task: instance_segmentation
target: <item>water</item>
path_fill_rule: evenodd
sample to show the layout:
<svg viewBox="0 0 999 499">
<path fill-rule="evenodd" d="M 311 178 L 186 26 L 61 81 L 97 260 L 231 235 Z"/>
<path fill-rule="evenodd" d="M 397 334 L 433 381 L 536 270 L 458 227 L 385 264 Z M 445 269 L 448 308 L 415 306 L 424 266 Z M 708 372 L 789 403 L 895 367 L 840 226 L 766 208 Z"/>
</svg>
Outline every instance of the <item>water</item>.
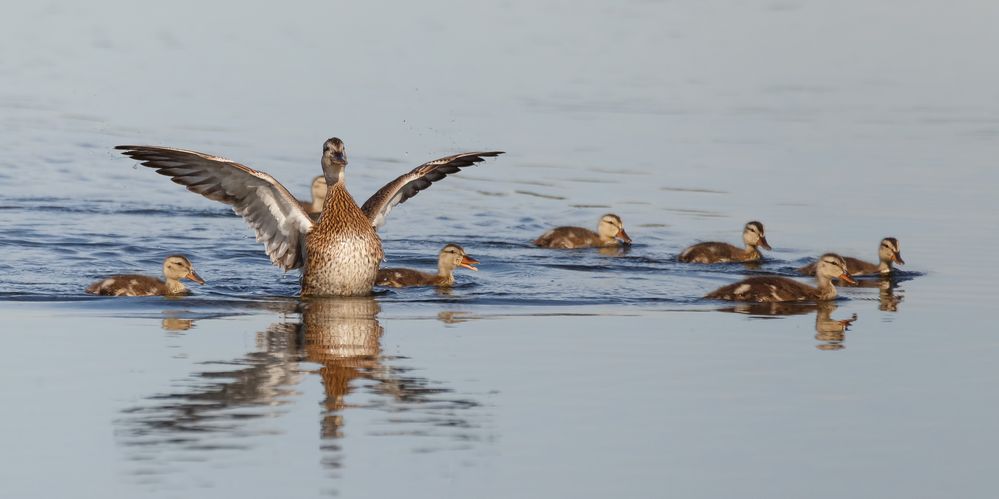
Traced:
<svg viewBox="0 0 999 499">
<path fill-rule="evenodd" d="M 991 382 L 999 372 L 990 313 L 997 273 L 979 254 L 998 244 L 995 159 L 999 153 L 999 72 L 986 55 L 998 41 L 999 7 L 983 3 L 624 2 L 615 4 L 510 2 L 492 6 L 439 2 L 387 6 L 288 2 L 267 6 L 168 4 L 142 7 L 111 1 L 95 4 L 9 5 L 0 21 L 0 304 L 7 355 L 0 383 L 6 407 L 0 428 L 0 497 L 74 496 L 91 489 L 112 497 L 318 496 L 513 497 L 992 497 L 998 399 Z M 164 144 L 226 156 L 270 173 L 305 197 L 325 138 L 336 135 L 348 144 L 348 188 L 361 201 L 390 179 L 427 160 L 464 150 L 506 150 L 507 154 L 452 176 L 394 210 L 382 230 L 388 265 L 431 269 L 443 244 L 456 241 L 482 262 L 478 273 L 459 270 L 454 290 L 387 290 L 370 299 L 299 302 L 296 275 L 272 267 L 242 220 L 112 151 L 117 143 Z M 787 274 L 826 250 L 873 260 L 880 238 L 898 237 L 907 266 L 892 287 L 848 287 L 831 306 L 739 307 L 699 299 L 710 290 L 750 274 Z M 83 295 L 86 284 L 111 272 L 157 273 L 164 255 L 185 252 L 208 283 L 190 297 L 106 299 Z M 552 225 L 593 225 L 604 212 L 618 213 L 636 244 L 626 253 L 538 251 L 529 242 Z M 744 222 L 762 220 L 774 250 L 760 267 L 679 265 L 674 256 L 696 240 L 738 241 Z"/>
</svg>

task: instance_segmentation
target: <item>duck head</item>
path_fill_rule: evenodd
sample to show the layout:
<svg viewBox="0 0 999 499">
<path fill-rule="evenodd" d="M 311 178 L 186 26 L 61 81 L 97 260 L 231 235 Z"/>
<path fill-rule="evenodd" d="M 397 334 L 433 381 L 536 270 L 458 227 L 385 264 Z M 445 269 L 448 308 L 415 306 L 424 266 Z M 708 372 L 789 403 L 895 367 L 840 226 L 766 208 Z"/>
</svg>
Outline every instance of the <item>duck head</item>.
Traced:
<svg viewBox="0 0 999 499">
<path fill-rule="evenodd" d="M 620 241 L 625 244 L 631 244 L 632 240 L 625 231 L 620 217 L 614 214 L 605 214 L 600 219 L 598 223 L 598 228 L 597 232 L 602 240 L 608 240 L 615 239 Z"/>
<path fill-rule="evenodd" d="M 474 271 L 478 270 L 475 266 L 479 261 L 469 256 L 461 246 L 452 243 L 445 246 L 439 253 L 439 269 L 442 273 L 449 274 L 457 267 L 462 267 Z"/>
<path fill-rule="evenodd" d="M 764 227 L 762 223 L 757 221 L 750 221 L 744 226 L 743 239 L 745 244 L 750 247 L 761 247 L 768 250 L 772 250 L 766 239 Z"/>
<path fill-rule="evenodd" d="M 832 253 L 828 253 L 821 256 L 818 261 L 816 269 L 816 274 L 820 280 L 827 280 L 835 278 L 850 284 L 856 284 L 856 281 L 852 279 L 847 269 L 847 265 L 843 258 L 836 254 Z"/>
<path fill-rule="evenodd" d="M 324 176 L 328 185 L 332 185 L 342 181 L 344 170 L 347 164 L 347 159 L 345 151 L 345 145 L 341 139 L 335 137 L 329 139 L 325 142 L 323 147 L 322 164 Z"/>
<path fill-rule="evenodd" d="M 891 264 L 894 263 L 904 265 L 905 263 L 901 256 L 899 243 L 895 237 L 886 237 L 881 242 L 879 248 L 879 258 L 882 263 L 887 263 L 890 269 Z"/>
<path fill-rule="evenodd" d="M 164 276 L 172 280 L 188 279 L 202 285 L 206 282 L 195 272 L 191 263 L 185 256 L 179 255 L 171 255 L 164 260 L 163 267 Z"/>
</svg>

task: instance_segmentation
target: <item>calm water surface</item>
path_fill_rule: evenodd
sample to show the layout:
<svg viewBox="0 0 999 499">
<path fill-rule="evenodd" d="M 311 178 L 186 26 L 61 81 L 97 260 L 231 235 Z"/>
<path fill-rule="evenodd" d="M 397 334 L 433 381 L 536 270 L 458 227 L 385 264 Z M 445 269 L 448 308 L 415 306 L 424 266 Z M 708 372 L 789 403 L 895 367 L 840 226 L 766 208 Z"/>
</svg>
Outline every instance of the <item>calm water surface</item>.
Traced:
<svg viewBox="0 0 999 499">
<path fill-rule="evenodd" d="M 7 359 L 0 371 L 5 410 L 0 423 L 0 496 L 298 497 L 995 497 L 998 346 L 991 314 L 998 274 L 982 255 L 998 244 L 999 67 L 988 62 L 989 48 L 999 44 L 999 7 L 988 3 L 622 2 L 512 2 L 491 6 L 438 2 L 386 6 L 295 2 L 252 8 L 183 2 L 142 7 L 111 1 L 92 5 L 54 2 L 8 6 L 0 23 L 0 302 Z M 432 268 L 444 242 L 458 242 L 483 263 L 478 273 L 460 271 L 454 290 L 392 290 L 364 299 L 299 301 L 297 275 L 273 268 L 242 219 L 111 151 L 119 143 L 153 143 L 207 151 L 268 171 L 304 198 L 325 139 L 336 134 L 350 148 L 349 188 L 360 201 L 390 179 L 424 161 L 462 150 L 502 149 L 508 154 L 455 175 L 393 211 L 383 231 L 388 265 Z M 826 250 L 872 260 L 881 237 L 897 236 L 907 265 L 896 281 L 840 290 L 842 299 L 821 307 L 735 307 L 698 298 L 745 275 L 787 274 Z M 83 295 L 86 284 L 112 272 L 158 273 L 164 255 L 185 252 L 208 283 L 190 297 L 106 299 Z M 624 253 L 542 251 L 530 240 L 554 224 L 592 225 L 609 210 L 620 215 L 637 244 Z M 744 222 L 762 220 L 774 249 L 758 267 L 678 265 L 675 255 L 695 240 L 738 241 Z"/>
</svg>

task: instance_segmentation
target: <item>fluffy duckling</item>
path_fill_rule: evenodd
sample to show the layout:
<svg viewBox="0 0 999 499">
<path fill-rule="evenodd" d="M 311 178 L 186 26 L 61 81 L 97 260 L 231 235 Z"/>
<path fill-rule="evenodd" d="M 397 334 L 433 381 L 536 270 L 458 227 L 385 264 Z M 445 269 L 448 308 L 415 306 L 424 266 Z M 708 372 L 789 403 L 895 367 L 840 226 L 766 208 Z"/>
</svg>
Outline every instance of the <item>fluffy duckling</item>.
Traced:
<svg viewBox="0 0 999 499">
<path fill-rule="evenodd" d="M 385 268 L 378 271 L 376 282 L 377 286 L 398 287 L 426 286 L 451 287 L 454 283 L 453 271 L 459 266 L 475 271 L 479 270 L 474 265 L 480 262 L 468 255 L 462 247 L 456 244 L 447 244 L 439 253 L 438 270 L 437 274 L 426 273 L 411 269 L 401 268 Z"/>
<path fill-rule="evenodd" d="M 739 262 L 749 262 L 761 260 L 762 256 L 757 247 L 761 247 L 768 250 L 772 249 L 766 239 L 763 224 L 757 221 L 750 221 L 744 226 L 743 237 L 745 249 L 723 242 L 702 242 L 689 247 L 683 250 L 678 257 L 679 262 L 692 263 L 716 263 Z"/>
<path fill-rule="evenodd" d="M 206 283 L 194 270 L 190 261 L 182 255 L 171 255 L 164 260 L 163 271 L 166 281 L 152 277 L 140 275 L 114 275 L 95 282 L 86 288 L 86 292 L 91 294 L 109 296 L 170 296 L 187 294 L 188 290 L 179 280 L 185 278 L 200 284 Z"/>
<path fill-rule="evenodd" d="M 607 247 L 631 244 L 632 240 L 625 231 L 620 217 L 614 214 L 605 214 L 600 218 L 596 232 L 580 227 L 558 227 L 547 231 L 534 241 L 535 246 L 549 248 L 569 249 L 578 248 Z"/>
<path fill-rule="evenodd" d="M 311 184 L 311 193 L 312 201 L 298 200 L 302 208 L 311 218 L 317 218 L 322 211 L 328 191 L 328 185 L 325 176 L 321 175 L 314 178 Z"/>
<path fill-rule="evenodd" d="M 823 254 L 818 261 L 816 278 L 818 286 L 815 288 L 787 278 L 772 276 L 752 277 L 720 288 L 708 294 L 704 298 L 734 301 L 763 302 L 817 301 L 833 300 L 838 293 L 832 283 L 834 277 L 848 283 L 855 283 L 848 273 L 846 263 L 841 256 L 831 253 Z"/>
<path fill-rule="evenodd" d="M 893 270 L 893 263 L 904 265 L 904 261 L 901 256 L 899 243 L 895 237 L 887 237 L 881 240 L 878 252 L 879 258 L 879 263 L 875 264 L 854 258 L 850 257 L 846 257 L 845 259 L 849 273 L 854 276 L 861 276 L 884 275 L 890 274 Z M 812 263 L 797 270 L 806 275 L 814 275 L 816 271 L 816 264 Z"/>
</svg>

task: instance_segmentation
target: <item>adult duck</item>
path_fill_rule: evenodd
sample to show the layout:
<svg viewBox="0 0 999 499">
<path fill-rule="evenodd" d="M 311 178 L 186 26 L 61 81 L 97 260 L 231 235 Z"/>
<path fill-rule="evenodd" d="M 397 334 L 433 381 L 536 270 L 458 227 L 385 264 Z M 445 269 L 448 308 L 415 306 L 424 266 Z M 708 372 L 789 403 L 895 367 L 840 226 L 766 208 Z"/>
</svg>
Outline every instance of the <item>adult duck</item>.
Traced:
<svg viewBox="0 0 999 499">
<path fill-rule="evenodd" d="M 319 220 L 314 223 L 296 198 L 281 184 L 268 174 L 227 159 L 199 152 L 165 147 L 128 145 L 117 146 L 123 153 L 201 195 L 227 204 L 250 225 L 273 263 L 284 270 L 302 268 L 301 296 L 353 296 L 370 294 L 383 256 L 381 240 L 376 232 L 392 209 L 448 175 L 503 153 L 499 151 L 462 153 L 428 162 L 397 178 L 377 191 L 361 207 L 356 203 L 345 187 L 346 154 L 344 143 L 337 137 L 324 142 L 321 164 L 329 190 Z"/>
</svg>

